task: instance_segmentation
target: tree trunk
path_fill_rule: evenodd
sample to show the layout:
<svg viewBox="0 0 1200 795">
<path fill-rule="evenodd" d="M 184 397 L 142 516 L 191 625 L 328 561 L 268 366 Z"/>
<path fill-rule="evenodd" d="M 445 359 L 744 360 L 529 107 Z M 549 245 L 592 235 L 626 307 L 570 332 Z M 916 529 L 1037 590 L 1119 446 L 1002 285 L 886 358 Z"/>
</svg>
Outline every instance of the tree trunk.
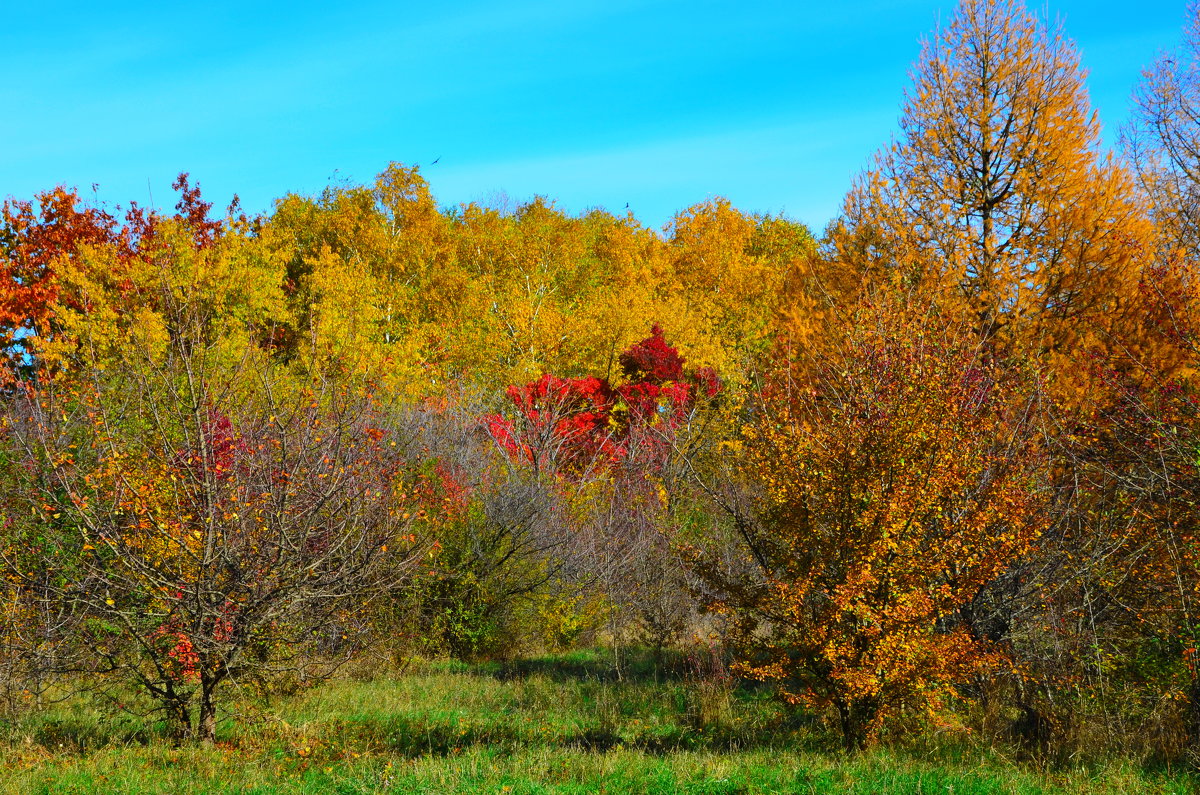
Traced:
<svg viewBox="0 0 1200 795">
<path fill-rule="evenodd" d="M 869 733 L 878 716 L 879 706 L 877 699 L 867 698 L 850 700 L 837 700 L 834 705 L 838 713 L 844 749 L 848 752 L 856 752 L 862 750 L 866 745 Z"/>
<path fill-rule="evenodd" d="M 215 743 L 216 717 L 215 703 L 213 696 L 218 681 L 203 677 L 201 688 L 197 732 L 198 739 L 205 743 L 210 744 Z"/>
<path fill-rule="evenodd" d="M 166 696 L 163 701 L 167 716 L 173 743 L 177 745 L 189 739 L 192 735 L 191 717 L 187 699 L 175 692 L 174 688 L 168 685 L 166 689 Z"/>
</svg>

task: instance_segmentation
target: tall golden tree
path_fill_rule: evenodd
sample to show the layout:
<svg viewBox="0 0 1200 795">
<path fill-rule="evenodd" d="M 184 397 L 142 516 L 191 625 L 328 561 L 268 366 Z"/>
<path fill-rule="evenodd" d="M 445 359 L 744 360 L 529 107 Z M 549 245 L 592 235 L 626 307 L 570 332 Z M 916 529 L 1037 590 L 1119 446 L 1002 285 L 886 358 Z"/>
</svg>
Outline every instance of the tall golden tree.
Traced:
<svg viewBox="0 0 1200 795">
<path fill-rule="evenodd" d="M 928 278 L 969 302 L 985 337 L 1018 329 L 1038 334 L 1041 349 L 1077 347 L 1089 322 L 1110 323 L 1134 286 L 1137 259 L 1150 229 L 1130 175 L 1098 150 L 1099 123 L 1089 104 L 1078 53 L 1059 28 L 1049 29 L 1017 0 L 963 0 L 949 25 L 924 42 L 902 112 L 899 139 L 882 151 L 848 196 L 843 217 L 831 230 L 835 257 L 860 269 L 878 270 L 906 280 Z"/>
</svg>

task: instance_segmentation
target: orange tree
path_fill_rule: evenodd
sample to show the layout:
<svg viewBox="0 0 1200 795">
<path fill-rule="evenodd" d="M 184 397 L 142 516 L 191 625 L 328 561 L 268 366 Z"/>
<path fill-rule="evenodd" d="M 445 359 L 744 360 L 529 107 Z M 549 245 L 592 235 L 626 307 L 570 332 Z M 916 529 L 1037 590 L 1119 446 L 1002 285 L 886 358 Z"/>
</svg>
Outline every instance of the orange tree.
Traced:
<svg viewBox="0 0 1200 795">
<path fill-rule="evenodd" d="M 886 717 L 910 706 L 936 710 L 962 681 L 1003 660 L 1003 650 L 972 634 L 958 614 L 981 590 L 1031 548 L 1042 529 L 1037 481 L 1040 457 L 1028 416 L 1028 393 L 1015 372 L 997 365 L 981 352 L 977 336 L 932 311 L 920 316 L 892 301 L 864 301 L 849 320 L 850 331 L 775 367 L 754 419 L 745 430 L 743 470 L 760 492 L 756 513 L 734 512 L 743 555 L 739 560 L 696 552 L 693 560 L 713 591 L 712 608 L 728 617 L 744 675 L 776 682 L 788 703 L 835 711 L 846 747 L 860 747 L 872 737 Z"/>
<path fill-rule="evenodd" d="M 1096 360 L 1158 371 L 1174 354 L 1146 324 L 1141 281 L 1154 249 L 1155 235 L 1147 205 L 1131 173 L 1101 150 L 1099 122 L 1089 103 L 1078 50 L 1064 34 L 1018 0 L 962 0 L 947 24 L 924 43 L 902 110 L 898 140 L 881 152 L 847 197 L 844 216 L 831 229 L 829 250 L 839 269 L 871 274 L 877 283 L 915 285 L 932 300 L 954 301 L 968 308 L 992 355 L 1007 357 L 1018 369 L 1034 361 L 1042 376 L 1039 410 L 1053 456 L 1051 514 L 1055 519 L 1036 556 L 975 601 L 971 619 L 980 631 L 1006 637 L 1047 689 L 1066 672 L 1080 675 L 1096 655 L 1079 653 L 1105 644 L 1109 630 L 1094 609 L 1094 573 L 1113 561 L 1111 529 L 1129 523 L 1128 504 L 1108 503 L 1089 470 L 1106 450 L 1086 450 L 1096 438 L 1094 412 L 1115 397 Z M 1036 710 L 1023 683 L 1015 692 L 1022 711 Z M 1066 643 L 1066 626 L 1077 628 Z"/>
<path fill-rule="evenodd" d="M 899 138 L 882 152 L 847 197 L 844 216 L 830 229 L 835 258 L 861 270 L 880 270 L 906 280 L 933 275 L 973 306 L 981 333 L 999 336 L 1036 355 L 1066 357 L 1069 372 L 1071 353 L 1129 316 L 1136 290 L 1140 247 L 1149 240 L 1151 229 L 1131 175 L 1099 150 L 1099 121 L 1089 106 L 1079 54 L 1061 31 L 1050 29 L 1018 0 L 962 0 L 948 25 L 924 43 L 902 111 Z"/>
<path fill-rule="evenodd" d="M 1144 327 L 1157 346 L 1119 349 L 1097 364 L 1110 386 L 1110 399 L 1095 408 L 1089 429 L 1096 442 L 1086 463 L 1097 493 L 1112 494 L 1129 505 L 1124 526 L 1108 534 L 1116 564 L 1101 568 L 1100 592 L 1117 606 L 1124 633 L 1112 633 L 1122 640 L 1132 637 L 1151 641 L 1112 655 L 1122 664 L 1154 662 L 1153 668 L 1164 668 L 1185 684 L 1166 689 L 1182 707 L 1184 723 L 1193 752 L 1200 741 L 1200 551 L 1200 464 L 1199 407 L 1196 379 L 1200 342 L 1200 290 L 1194 265 L 1200 253 L 1200 218 L 1196 200 L 1200 189 L 1200 3 L 1188 3 L 1182 46 L 1164 53 L 1146 70 L 1136 91 L 1130 121 L 1122 131 L 1122 147 L 1133 162 L 1150 202 L 1157 235 L 1154 266 L 1146 269 L 1142 287 Z"/>
</svg>

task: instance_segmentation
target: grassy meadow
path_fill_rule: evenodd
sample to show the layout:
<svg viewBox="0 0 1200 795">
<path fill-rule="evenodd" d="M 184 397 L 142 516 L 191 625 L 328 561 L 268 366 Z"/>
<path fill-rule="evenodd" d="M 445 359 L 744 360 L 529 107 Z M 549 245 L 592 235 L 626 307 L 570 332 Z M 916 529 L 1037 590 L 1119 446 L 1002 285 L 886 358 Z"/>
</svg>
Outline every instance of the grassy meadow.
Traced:
<svg viewBox="0 0 1200 795">
<path fill-rule="evenodd" d="M 849 757 L 836 749 L 837 739 L 814 721 L 785 715 L 765 691 L 692 675 L 686 662 L 655 667 L 646 656 L 624 661 L 621 677 L 606 652 L 587 653 L 476 665 L 420 661 L 397 673 L 342 678 L 271 701 L 249 700 L 235 706 L 219 728 L 217 745 L 172 746 L 154 720 L 130 715 L 115 717 L 110 706 L 81 698 L 4 722 L 0 736 L 0 793 L 39 793 L 259 793 L 263 795 L 311 793 L 705 793 L 1191 793 L 1199 782 L 1187 773 L 1111 761 L 1100 766 L 1020 759 L 959 733 L 948 733 L 939 741 L 894 739 L 880 749 Z"/>
</svg>

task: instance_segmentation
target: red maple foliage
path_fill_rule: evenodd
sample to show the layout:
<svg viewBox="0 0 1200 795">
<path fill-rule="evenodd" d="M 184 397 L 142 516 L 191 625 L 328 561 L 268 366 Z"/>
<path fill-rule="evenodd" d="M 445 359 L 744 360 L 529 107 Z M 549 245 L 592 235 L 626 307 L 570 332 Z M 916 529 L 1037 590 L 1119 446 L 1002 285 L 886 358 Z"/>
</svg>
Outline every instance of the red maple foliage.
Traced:
<svg viewBox="0 0 1200 795">
<path fill-rule="evenodd" d="M 649 337 L 633 345 L 619 356 L 619 362 L 625 375 L 633 382 L 644 382 L 656 385 L 660 385 L 666 382 L 677 382 L 683 380 L 684 366 L 685 361 L 679 354 L 677 349 L 666 342 L 661 326 L 654 324 Z"/>
<path fill-rule="evenodd" d="M 507 394 L 519 414 L 515 420 L 494 413 L 481 419 L 485 427 L 503 450 L 513 457 L 555 472 L 572 473 L 609 467 L 628 458 L 635 436 L 642 451 L 650 447 L 660 454 L 670 435 L 693 409 L 700 394 L 709 399 L 719 393 L 721 384 L 713 369 L 705 367 L 688 374 L 678 350 L 667 343 L 660 325 L 654 324 L 649 337 L 633 345 L 620 355 L 619 362 L 629 382 L 613 387 L 607 380 L 592 376 L 571 379 L 546 374 L 530 384 L 508 387 Z M 642 432 L 652 428 L 660 432 L 652 435 Z"/>
</svg>

